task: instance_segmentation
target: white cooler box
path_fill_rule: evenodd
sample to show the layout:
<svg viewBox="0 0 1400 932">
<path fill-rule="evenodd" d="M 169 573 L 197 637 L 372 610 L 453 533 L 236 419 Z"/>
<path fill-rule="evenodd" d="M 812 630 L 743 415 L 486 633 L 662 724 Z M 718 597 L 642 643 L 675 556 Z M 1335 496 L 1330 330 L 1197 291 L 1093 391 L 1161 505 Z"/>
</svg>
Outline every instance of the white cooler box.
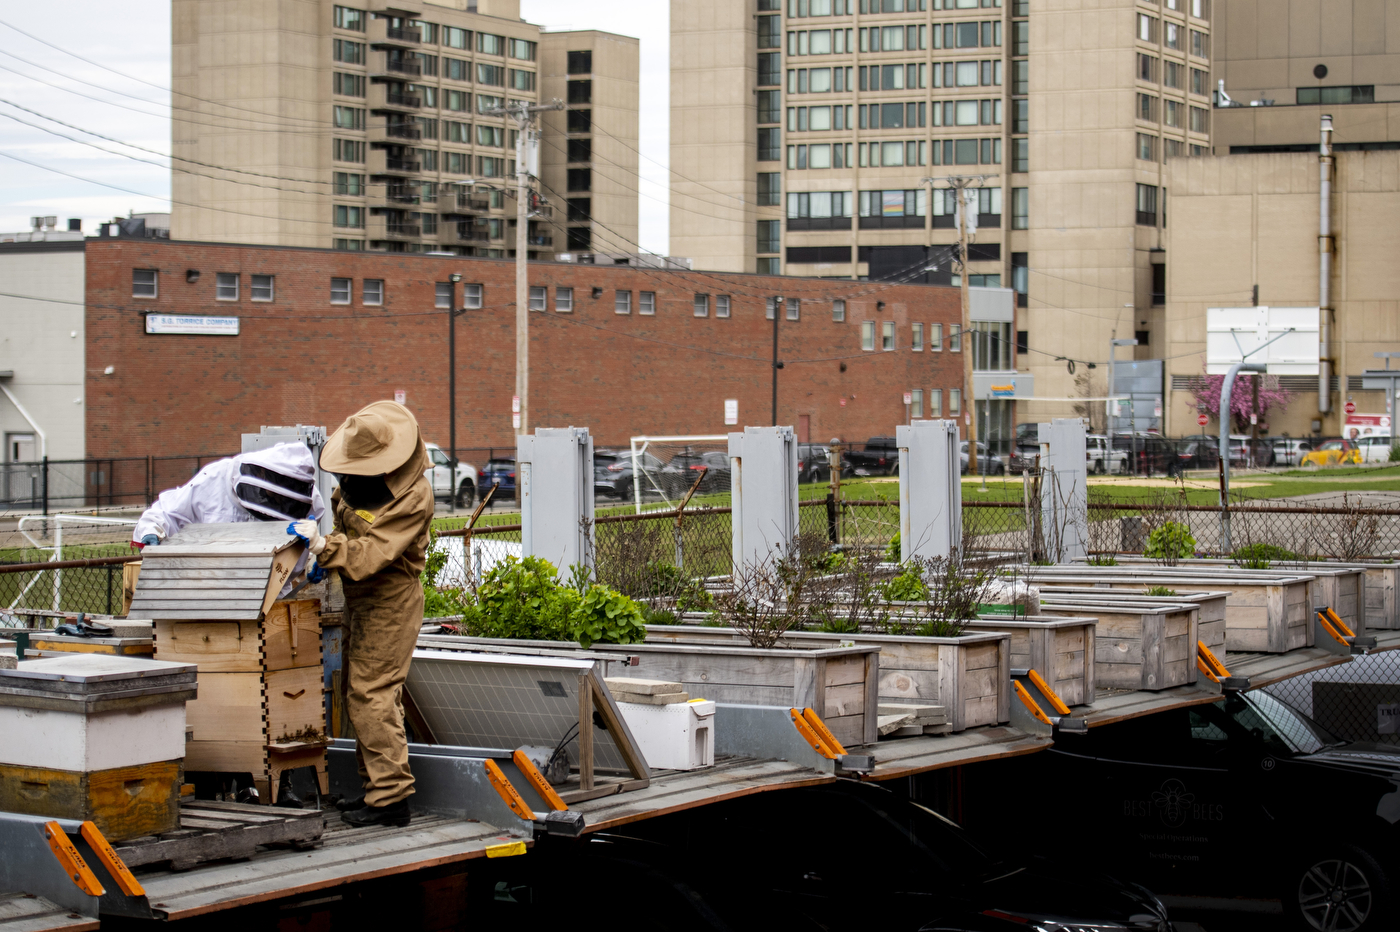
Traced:
<svg viewBox="0 0 1400 932">
<path fill-rule="evenodd" d="M 714 717 L 716 706 L 715 701 L 702 700 L 656 705 L 619 701 L 618 705 L 650 768 L 654 770 L 692 770 L 713 765 L 715 744 Z"/>
</svg>

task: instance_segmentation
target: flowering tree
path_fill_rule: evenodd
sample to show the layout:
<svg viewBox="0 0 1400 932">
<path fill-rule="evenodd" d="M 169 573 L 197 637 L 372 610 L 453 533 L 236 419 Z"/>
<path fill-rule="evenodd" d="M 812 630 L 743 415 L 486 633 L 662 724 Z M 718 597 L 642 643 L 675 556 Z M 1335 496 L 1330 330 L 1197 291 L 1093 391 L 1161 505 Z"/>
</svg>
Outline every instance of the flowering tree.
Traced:
<svg viewBox="0 0 1400 932">
<path fill-rule="evenodd" d="M 1266 414 L 1271 409 L 1283 410 L 1292 399 L 1293 393 L 1279 387 L 1278 377 L 1260 374 L 1250 376 L 1242 373 L 1236 379 L 1230 401 L 1230 411 L 1236 432 L 1248 432 L 1251 412 L 1257 414 L 1261 431 L 1267 429 Z M 1203 410 L 1213 421 L 1218 419 L 1224 376 L 1206 374 L 1193 380 L 1189 388 L 1199 410 Z M 1259 379 L 1257 411 L 1254 400 L 1254 387 L 1250 383 L 1251 379 Z"/>
</svg>

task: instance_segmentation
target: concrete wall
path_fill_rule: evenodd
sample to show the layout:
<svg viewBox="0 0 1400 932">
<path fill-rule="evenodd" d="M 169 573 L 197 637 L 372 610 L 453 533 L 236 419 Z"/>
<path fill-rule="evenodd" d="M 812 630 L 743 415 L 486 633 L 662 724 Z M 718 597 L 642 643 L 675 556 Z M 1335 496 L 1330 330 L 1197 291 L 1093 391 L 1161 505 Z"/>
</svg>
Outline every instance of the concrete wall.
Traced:
<svg viewBox="0 0 1400 932">
<path fill-rule="evenodd" d="M 88 261 L 88 450 L 99 456 L 224 452 L 238 447 L 238 435 L 261 424 L 313 423 L 334 426 L 360 406 L 403 390 L 429 441 L 447 443 L 447 313 L 433 311 L 434 285 L 455 272 L 484 287 L 483 309 L 468 311 L 457 320 L 459 447 L 512 445 L 511 401 L 514 385 L 514 262 L 493 260 L 148 241 L 90 241 Z M 910 323 L 950 325 L 958 319 L 959 294 L 955 288 L 648 270 L 616 266 L 531 263 L 530 282 L 549 288 L 549 311 L 531 314 L 531 408 L 534 427 L 588 426 L 600 446 L 623 444 L 634 434 L 723 433 L 724 400 L 738 399 L 740 426 L 770 423 L 772 322 L 765 319 L 764 299 L 775 294 L 802 301 L 800 321 L 780 320 L 779 423 L 798 426 L 805 415 L 813 438 L 887 436 L 905 418 L 904 391 L 957 388 L 962 379 L 960 354 L 911 351 Z M 142 321 L 151 312 L 241 317 L 239 336 L 147 335 Z M 896 350 L 861 351 L 861 321 L 895 322 Z M 694 317 L 695 293 L 731 296 L 731 318 Z M 245 286 L 238 303 L 214 301 L 215 271 L 238 272 Z M 275 275 L 276 301 L 255 304 L 247 300 L 247 277 L 254 273 Z M 132 298 L 132 269 L 159 269 L 159 298 Z M 354 303 L 329 304 L 331 276 L 354 278 Z M 372 308 L 360 302 L 364 278 L 385 281 L 385 304 Z M 575 310 L 559 313 L 554 288 L 573 287 Z M 634 312 L 626 317 L 614 312 L 617 290 L 631 291 Z M 642 291 L 656 294 L 656 316 L 639 314 Z M 832 301 L 847 300 L 845 322 L 832 321 Z M 200 269 L 199 282 L 186 283 L 187 269 Z"/>
<path fill-rule="evenodd" d="M 1167 328 L 1168 377 L 1196 375 L 1204 371 L 1206 307 L 1250 306 L 1253 285 L 1259 284 L 1259 304 L 1273 306 L 1317 306 L 1319 165 L 1315 154 L 1287 153 L 1222 156 L 1169 162 L 1169 246 Z M 1341 153 L 1337 157 L 1333 219 L 1337 253 L 1333 283 L 1335 356 L 1343 390 L 1323 424 L 1323 433 L 1339 434 L 1344 400 L 1354 400 L 1359 413 L 1385 413 L 1384 393 L 1349 390 L 1347 380 L 1364 369 L 1383 367 L 1372 353 L 1396 350 L 1400 339 L 1400 271 L 1393 258 L 1400 243 L 1400 151 Z M 1269 434 L 1306 434 L 1317 411 L 1315 389 L 1298 393 L 1283 415 L 1269 418 Z M 1195 433 L 1194 409 L 1188 392 L 1172 391 L 1168 431 L 1175 434 Z"/>
<path fill-rule="evenodd" d="M 1 381 L 47 434 L 47 455 L 52 459 L 81 459 L 85 452 L 84 428 L 85 412 L 84 385 L 85 326 L 84 321 L 84 243 L 20 244 L 0 246 L 0 278 L 7 293 L 31 297 L 23 298 L 0 295 L 0 370 L 13 370 L 13 377 Z M 0 394 L 0 435 L 31 434 L 36 432 L 4 394 Z M 9 442 L 0 461 L 11 460 Z"/>
</svg>

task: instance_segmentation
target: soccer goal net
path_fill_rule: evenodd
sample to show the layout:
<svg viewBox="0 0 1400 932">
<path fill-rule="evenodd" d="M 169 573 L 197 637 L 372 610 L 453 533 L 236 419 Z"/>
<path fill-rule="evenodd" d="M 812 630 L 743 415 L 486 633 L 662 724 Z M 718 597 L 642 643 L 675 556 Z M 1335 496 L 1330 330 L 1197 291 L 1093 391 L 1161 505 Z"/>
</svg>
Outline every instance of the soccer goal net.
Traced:
<svg viewBox="0 0 1400 932">
<path fill-rule="evenodd" d="M 698 481 L 696 495 L 730 492 L 730 465 L 728 457 L 728 437 L 725 433 L 712 435 L 636 436 L 631 438 L 629 448 L 612 451 L 595 451 L 595 486 L 600 495 L 633 504 L 637 513 L 647 510 L 668 510 L 675 507 Z"/>
</svg>

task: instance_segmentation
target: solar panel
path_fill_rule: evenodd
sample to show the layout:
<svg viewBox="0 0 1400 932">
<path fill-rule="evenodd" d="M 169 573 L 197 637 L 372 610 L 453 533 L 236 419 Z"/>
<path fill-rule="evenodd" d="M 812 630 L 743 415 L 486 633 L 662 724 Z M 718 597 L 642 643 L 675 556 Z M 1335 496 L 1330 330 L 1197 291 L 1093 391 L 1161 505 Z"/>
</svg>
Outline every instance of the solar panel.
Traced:
<svg viewBox="0 0 1400 932">
<path fill-rule="evenodd" d="M 642 754 L 591 659 L 420 650 L 415 652 L 406 683 L 409 695 L 437 744 L 514 749 L 529 745 L 556 747 L 564 743 L 571 767 L 580 766 L 580 745 L 577 739 L 581 688 L 592 689 L 592 705 L 599 713 L 589 725 L 595 770 L 645 779 L 649 773 Z M 607 728 L 597 726 L 599 719 L 608 724 Z"/>
</svg>

